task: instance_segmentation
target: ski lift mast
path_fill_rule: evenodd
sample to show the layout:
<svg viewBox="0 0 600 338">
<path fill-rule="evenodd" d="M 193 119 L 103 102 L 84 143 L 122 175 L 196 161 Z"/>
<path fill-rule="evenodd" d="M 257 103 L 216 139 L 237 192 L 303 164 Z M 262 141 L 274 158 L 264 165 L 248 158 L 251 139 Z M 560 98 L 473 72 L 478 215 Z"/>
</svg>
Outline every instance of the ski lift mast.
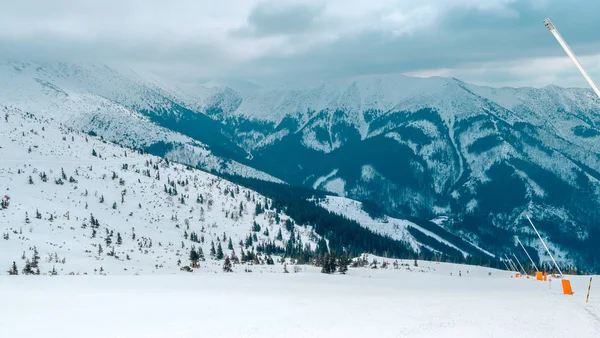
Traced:
<svg viewBox="0 0 600 338">
<path fill-rule="evenodd" d="M 588 83 L 592 88 L 596 94 L 600 97 L 600 90 L 598 87 L 588 74 L 587 72 L 580 62 L 571 49 L 562 37 L 556 28 L 552 23 L 549 18 L 544 20 L 544 24 L 553 35 L 579 70 Z"/>
</svg>

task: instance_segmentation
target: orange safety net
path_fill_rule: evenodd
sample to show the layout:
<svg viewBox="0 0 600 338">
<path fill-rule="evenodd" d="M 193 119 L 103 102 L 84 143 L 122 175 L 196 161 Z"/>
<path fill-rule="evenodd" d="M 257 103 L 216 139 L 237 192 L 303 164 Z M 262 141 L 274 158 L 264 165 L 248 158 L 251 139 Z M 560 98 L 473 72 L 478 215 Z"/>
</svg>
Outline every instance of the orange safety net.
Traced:
<svg viewBox="0 0 600 338">
<path fill-rule="evenodd" d="M 537 273 L 536 271 L 536 280 L 541 281 L 543 281 L 543 273 L 538 271 Z"/>
</svg>

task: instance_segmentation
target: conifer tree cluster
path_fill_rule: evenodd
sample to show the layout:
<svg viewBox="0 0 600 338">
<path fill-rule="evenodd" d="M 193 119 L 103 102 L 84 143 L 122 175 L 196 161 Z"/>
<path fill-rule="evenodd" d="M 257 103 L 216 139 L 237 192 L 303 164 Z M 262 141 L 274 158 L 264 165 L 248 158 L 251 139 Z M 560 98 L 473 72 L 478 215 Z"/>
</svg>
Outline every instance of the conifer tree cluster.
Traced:
<svg viewBox="0 0 600 338">
<path fill-rule="evenodd" d="M 322 268 L 321 271 L 322 273 L 331 274 L 338 272 L 345 275 L 348 270 L 348 265 L 350 264 L 350 260 L 348 256 L 347 252 L 344 251 L 342 255 L 337 258 L 335 254 L 332 250 L 332 252 L 328 253 L 323 256 L 319 256 L 318 263 L 320 263 Z"/>
<path fill-rule="evenodd" d="M 232 268 L 232 264 L 230 258 L 228 257 L 226 257 L 224 262 L 223 269 L 224 272 L 233 272 Z"/>
</svg>

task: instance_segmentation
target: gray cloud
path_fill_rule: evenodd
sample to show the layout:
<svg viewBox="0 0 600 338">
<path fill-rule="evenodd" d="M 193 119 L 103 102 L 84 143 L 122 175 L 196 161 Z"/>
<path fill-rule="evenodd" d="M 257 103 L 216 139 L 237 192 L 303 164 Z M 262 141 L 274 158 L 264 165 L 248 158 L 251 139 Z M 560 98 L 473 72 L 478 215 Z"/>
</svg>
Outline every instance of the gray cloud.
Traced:
<svg viewBox="0 0 600 338">
<path fill-rule="evenodd" d="M 175 78 L 249 78 L 265 81 L 321 80 L 334 77 L 349 77 L 367 74 L 396 72 L 445 75 L 487 84 L 545 85 L 549 83 L 586 86 L 584 82 L 577 82 L 577 73 L 569 63 L 554 64 L 547 59 L 566 55 L 541 22 L 549 16 L 595 78 L 600 78 L 600 63 L 592 56 L 600 54 L 600 19 L 600 1 L 594 0 L 451 0 L 423 0 L 418 2 L 406 0 L 309 0 L 302 2 L 243 0 L 227 0 L 212 3 L 187 0 L 177 1 L 177 6 L 157 0 L 141 2 L 113 0 L 56 0 L 51 6 L 45 0 L 4 3 L 0 16 L 0 57 L 16 59 L 87 61 L 129 66 Z M 548 74 L 562 74 L 554 78 Z"/>
<path fill-rule="evenodd" d="M 326 78 L 376 73 L 411 72 L 418 70 L 442 68 L 456 68 L 453 76 L 461 77 L 460 69 L 466 64 L 488 64 L 523 59 L 565 56 L 564 52 L 542 23 L 546 17 L 551 17 L 575 52 L 581 57 L 592 54 L 600 54 L 600 21 L 595 18 L 600 11 L 600 1 L 546 1 L 546 6 L 537 6 L 531 1 L 516 1 L 507 5 L 503 11 L 458 7 L 445 12 L 435 24 L 427 29 L 394 37 L 384 31 L 372 29 L 345 36 L 334 42 L 292 57 L 282 57 L 275 55 L 268 55 L 254 62 L 253 69 L 264 74 L 283 73 L 291 77 L 317 77 Z M 527 82 L 517 74 L 509 74 L 502 68 L 479 72 L 487 75 L 486 82 L 479 78 L 477 82 L 507 84 L 511 79 L 520 84 Z M 533 78 L 531 84 L 539 85 Z M 580 84 L 585 85 L 582 78 Z"/>
<path fill-rule="evenodd" d="M 297 3 L 286 3 L 279 1 L 270 1 L 257 4 L 250 13 L 247 20 L 247 26 L 239 30 L 234 31 L 234 34 L 244 35 L 265 36 L 291 35 L 306 32 L 315 26 L 315 21 L 325 8 L 321 5 L 316 5 Z"/>
</svg>

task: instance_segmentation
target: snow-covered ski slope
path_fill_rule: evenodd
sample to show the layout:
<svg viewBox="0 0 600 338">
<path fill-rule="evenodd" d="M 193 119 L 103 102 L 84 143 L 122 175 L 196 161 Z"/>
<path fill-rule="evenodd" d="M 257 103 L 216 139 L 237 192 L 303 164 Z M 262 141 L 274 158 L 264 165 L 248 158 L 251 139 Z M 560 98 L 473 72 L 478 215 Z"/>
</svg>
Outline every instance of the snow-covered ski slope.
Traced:
<svg viewBox="0 0 600 338">
<path fill-rule="evenodd" d="M 220 243 L 225 256 L 233 252 L 228 248 L 230 240 L 237 257 L 241 254 L 240 241 L 244 242 L 244 251 L 251 251 L 259 244 L 270 241 L 283 248 L 290 236 L 284 224 L 290 218 L 281 212 L 277 223 L 273 209 L 256 215 L 256 205 L 260 203 L 263 208 L 272 202 L 259 194 L 207 173 L 164 161 L 157 157 L 139 154 L 130 150 L 69 129 L 57 123 L 14 109 L 3 108 L 1 116 L 0 129 L 0 197 L 8 196 L 9 207 L 0 211 L 0 231 L 3 235 L 0 245 L 0 275 L 5 275 L 14 261 L 21 272 L 28 260 L 32 260 L 35 246 L 41 259 L 39 265 L 41 274 L 50 272 L 54 268 L 58 274 L 91 274 L 102 271 L 108 274 L 149 274 L 179 272 L 180 266 L 189 265 L 189 253 L 192 246 L 201 247 L 207 260 L 200 263 L 200 271 L 221 271 L 223 260 L 212 260 L 209 255 L 212 241 L 218 249 Z M 295 234 L 302 242 L 315 248 L 316 236 L 310 227 L 295 225 Z M 248 236 L 256 237 L 250 246 L 246 246 Z M 255 221 L 260 227 L 260 231 L 251 231 Z M 200 243 L 191 241 L 192 233 L 196 234 Z M 91 217 L 98 221 L 98 226 L 92 227 Z M 277 240 L 276 236 L 281 229 L 283 240 Z M 245 269 L 234 265 L 234 269 Z M 107 256 L 114 250 L 115 255 Z M 120 236 L 122 244 L 117 243 Z M 107 245 L 107 236 L 111 243 Z"/>
<path fill-rule="evenodd" d="M 365 212 L 362 208 L 361 202 L 342 197 L 334 196 L 326 196 L 328 197 L 319 204 L 330 211 L 344 216 L 352 220 L 356 221 L 364 227 L 376 233 L 398 240 L 409 243 L 412 249 L 418 252 L 421 247 L 425 247 L 434 252 L 437 250 L 418 242 L 408 231 L 408 228 L 411 227 L 440 242 L 461 252 L 465 258 L 468 254 L 450 242 L 410 221 L 406 220 L 393 218 L 388 216 L 384 216 L 380 219 L 374 219 Z"/>
<path fill-rule="evenodd" d="M 560 281 L 545 282 L 509 277 L 509 273 L 480 267 L 418 261 L 419 268 L 413 268 L 413 261 L 402 261 L 413 269 L 387 269 L 351 268 L 347 275 L 327 275 L 319 273 L 317 268 L 307 268 L 297 273 L 234 273 L 140 276 L 63 276 L 51 277 L 1 276 L 0 336 L 13 338 L 32 337 L 88 338 L 121 337 L 133 338 L 198 337 L 454 337 L 476 338 L 497 337 L 574 337 L 591 338 L 600 336 L 600 301 L 595 296 L 593 288 L 589 304 L 585 304 L 588 276 L 570 278 L 576 295 L 568 296 L 560 294 Z"/>
<path fill-rule="evenodd" d="M 593 295 L 586 305 L 587 277 L 571 277 L 575 296 L 562 296 L 557 279 L 551 283 L 511 278 L 509 272 L 480 267 L 420 261 L 397 261 L 369 256 L 367 261 L 378 260 L 378 268 L 351 268 L 346 276 L 320 274 L 319 268 L 308 266 L 288 267 L 290 273 L 284 274 L 282 265 L 233 265 L 233 273 L 222 273 L 223 261 L 210 258 L 210 241 L 223 246 L 224 255 L 232 254 L 226 245 L 231 237 L 237 256 L 240 252 L 239 242 L 251 234 L 258 236 L 252 247 L 267 240 L 283 245 L 290 235 L 283 225 L 288 216 L 281 213 L 278 225 L 269 210 L 256 216 L 256 202 L 264 205 L 267 200 L 258 194 L 209 174 L 131 151 L 13 109 L 3 109 L 0 124 L 0 188 L 10 199 L 8 208 L 0 211 L 0 294 L 0 337 L 92 337 L 371 337 L 596 337 L 600 335 L 600 304 Z M 34 246 L 39 252 L 41 276 L 6 276 L 13 260 L 21 271 L 27 259 L 32 259 Z M 202 248 L 206 258 L 193 273 L 181 272 L 177 262 L 187 265 L 191 245 Z M 294 232 L 314 248 L 317 239 L 309 227 L 295 225 Z M 190 241 L 191 232 L 205 238 L 204 244 Z M 92 214 L 99 224 L 94 238 L 90 220 Z M 165 186 L 178 191 L 177 196 L 164 192 Z M 253 222 L 260 224 L 261 232 L 252 232 Z M 280 229 L 283 235 L 283 242 L 274 238 Z M 106 246 L 107 230 L 112 243 Z M 390 264 L 385 269 L 380 266 L 384 260 Z M 54 268 L 59 276 L 47 275 Z M 115 256 L 106 255 L 114 248 Z"/>
</svg>

